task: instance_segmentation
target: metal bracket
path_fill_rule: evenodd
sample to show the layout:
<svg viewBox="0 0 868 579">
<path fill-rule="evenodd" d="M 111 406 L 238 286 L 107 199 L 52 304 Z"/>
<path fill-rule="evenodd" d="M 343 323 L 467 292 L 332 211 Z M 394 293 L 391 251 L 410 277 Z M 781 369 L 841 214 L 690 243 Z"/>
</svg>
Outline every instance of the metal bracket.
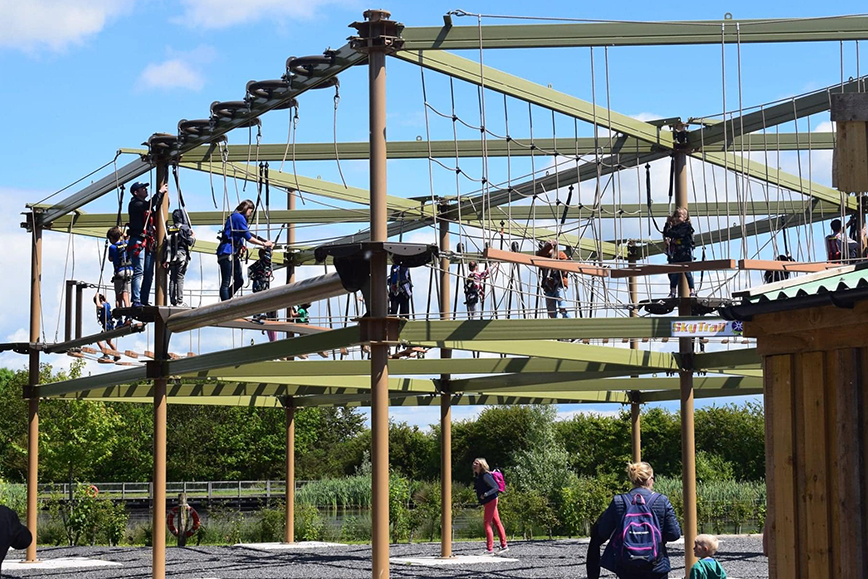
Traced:
<svg viewBox="0 0 868 579">
<path fill-rule="evenodd" d="M 167 377 L 168 369 L 166 362 L 167 361 L 154 360 L 145 362 L 146 374 L 146 379 L 153 380 Z"/>
<path fill-rule="evenodd" d="M 392 53 L 402 48 L 405 41 L 400 37 L 405 25 L 388 19 L 391 15 L 389 11 L 379 10 L 369 10 L 364 12 L 364 17 L 369 20 L 353 23 L 349 26 L 358 30 L 358 36 L 352 36 L 348 38 L 351 48 L 363 53 L 380 52 Z"/>
<path fill-rule="evenodd" d="M 397 317 L 388 317 L 382 318 L 364 317 L 359 320 L 360 339 L 359 343 L 363 344 L 374 345 L 384 344 L 393 345 L 399 344 L 399 338 L 401 330 L 406 321 L 405 319 Z"/>
</svg>

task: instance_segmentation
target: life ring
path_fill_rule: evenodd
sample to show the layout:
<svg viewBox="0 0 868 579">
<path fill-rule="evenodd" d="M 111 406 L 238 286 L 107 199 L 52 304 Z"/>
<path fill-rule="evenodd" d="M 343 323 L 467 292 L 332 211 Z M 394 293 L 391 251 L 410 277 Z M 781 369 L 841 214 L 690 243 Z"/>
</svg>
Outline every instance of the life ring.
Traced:
<svg viewBox="0 0 868 579">
<path fill-rule="evenodd" d="M 88 497 L 92 498 L 96 497 L 99 493 L 99 488 L 94 485 L 90 485 L 85 491 Z"/>
<path fill-rule="evenodd" d="M 197 511 L 191 506 L 187 505 L 186 507 L 192 518 L 193 523 L 191 528 L 186 530 L 186 537 L 191 537 L 200 527 L 200 520 Z M 169 512 L 167 518 L 167 525 L 170 532 L 176 537 L 179 535 L 179 531 L 174 524 L 176 515 L 179 513 L 179 507 L 175 506 Z"/>
</svg>

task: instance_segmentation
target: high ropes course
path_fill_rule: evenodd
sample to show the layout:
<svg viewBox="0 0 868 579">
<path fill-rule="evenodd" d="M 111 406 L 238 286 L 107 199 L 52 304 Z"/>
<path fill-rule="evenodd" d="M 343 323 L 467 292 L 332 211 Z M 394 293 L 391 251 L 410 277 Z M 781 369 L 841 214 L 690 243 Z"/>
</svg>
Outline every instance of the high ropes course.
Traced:
<svg viewBox="0 0 868 579">
<path fill-rule="evenodd" d="M 762 394 L 762 367 L 754 344 L 718 314 L 751 287 L 845 266 L 866 256 L 863 199 L 814 182 L 813 153 L 836 149 L 836 133 L 814 130 L 826 120 L 835 95 L 865 92 L 857 44 L 868 35 L 868 17 L 660 22 L 529 21 L 455 11 L 439 27 L 403 27 L 383 11 L 368 11 L 347 45 L 313 56 L 289 58 L 278 79 L 247 82 L 241 101 L 214 101 L 206 118 L 179 121 L 176 133 L 153 133 L 144 149 L 120 149 L 114 159 L 87 176 L 103 175 L 64 198 L 29 204 L 25 226 L 32 236 L 30 341 L 1 345 L 31 358 L 28 525 L 35 532 L 39 400 L 51 398 L 151 403 L 155 409 L 154 529 L 165 525 L 166 403 L 283 407 L 287 418 L 287 542 L 294 542 L 294 409 L 307 405 L 372 406 L 373 512 L 373 577 L 388 576 L 388 406 L 441 406 L 443 448 L 450 449 L 452 405 L 612 403 L 631 407 L 634 459 L 641 458 L 640 404 L 679 399 L 682 409 L 685 528 L 687 545 L 696 535 L 694 398 Z M 128 223 L 129 186 L 141 178 L 153 193 L 167 188 L 154 210 L 154 253 L 159 256 L 170 234 L 169 200 L 199 232 L 223 228 L 243 197 L 256 198 L 249 226 L 255 240 L 273 240 L 268 288 L 221 300 L 203 281 L 202 255 L 214 255 L 219 244 L 200 238 L 191 249 L 200 268 L 191 267 L 183 300 L 169 306 L 168 272 L 156 266 L 153 306 L 115 308 L 116 328 L 85 336 L 81 314 L 93 294 L 113 295 L 107 242 L 99 251 L 100 279 L 76 280 L 74 243 L 63 259 L 64 334 L 43 324 L 41 276 L 43 264 L 42 241 L 45 231 L 104 240 L 107 229 Z M 720 47 L 720 113 L 641 121 L 613 110 L 609 58 L 623 46 L 705 45 Z M 840 45 L 840 79 L 823 88 L 765 104 L 743 103 L 742 45 L 785 42 L 825 42 Z M 491 50 L 586 49 L 591 100 L 587 101 L 486 65 Z M 419 86 L 425 132 L 414 140 L 386 142 L 385 58 L 401 62 L 399 81 Z M 338 142 L 339 78 L 358 65 L 369 70 L 370 142 Z M 50 384 L 38 383 L 42 354 L 61 354 L 125 368 Z M 296 142 L 302 99 L 332 99 L 335 114 L 317 120 L 333 142 Z M 418 162 L 418 182 L 401 181 L 408 195 L 386 194 L 386 160 Z M 286 142 L 262 143 L 262 121 L 271 110 L 289 112 Z M 846 224 L 853 251 L 831 256 L 826 232 L 834 219 Z M 369 161 L 370 190 L 347 186 L 341 163 Z M 451 456 L 442 455 L 443 528 L 451 528 Z M 231 333 L 231 349 L 201 351 L 202 331 Z M 392 272 L 412 272 L 412 291 L 398 311 Z M 299 173 L 312 162 L 334 162 L 340 183 Z M 154 578 L 165 575 L 165 538 L 154 533 Z M 680 250 L 674 228 L 682 208 L 694 231 Z M 205 174 L 210 191 L 192 196 L 182 177 Z M 87 204 L 117 197 L 116 212 L 85 212 Z M 845 51 L 856 45 L 856 75 L 845 78 Z M 146 349 L 113 344 L 145 337 Z M 451 535 L 443 533 L 442 556 L 451 555 Z M 795 173 L 782 170 L 782 154 L 795 161 Z M 246 345 L 267 331 L 270 341 Z"/>
</svg>

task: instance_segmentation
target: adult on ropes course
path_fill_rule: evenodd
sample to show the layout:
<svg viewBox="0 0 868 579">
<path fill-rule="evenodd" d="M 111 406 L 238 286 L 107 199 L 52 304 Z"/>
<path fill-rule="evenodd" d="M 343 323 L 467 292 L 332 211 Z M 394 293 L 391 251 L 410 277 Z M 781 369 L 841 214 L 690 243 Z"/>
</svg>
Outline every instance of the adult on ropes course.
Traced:
<svg viewBox="0 0 868 579">
<path fill-rule="evenodd" d="M 220 269 L 220 296 L 221 302 L 230 299 L 245 284 L 240 261 L 246 252 L 246 241 L 270 250 L 274 244 L 270 241 L 252 233 L 249 228 L 248 221 L 252 215 L 255 207 L 254 202 L 248 199 L 241 202 L 227 219 L 224 226 L 216 252 Z"/>
<path fill-rule="evenodd" d="M 161 206 L 163 196 L 168 192 L 168 185 L 164 184 L 152 199 L 148 201 L 148 183 L 136 182 L 131 186 L 130 191 L 133 196 L 128 206 L 129 220 L 129 241 L 127 246 L 130 260 L 133 266 L 132 288 L 132 308 L 140 308 L 149 304 L 149 298 L 154 272 L 154 258 L 153 253 L 156 249 L 155 244 L 154 211 Z"/>
</svg>

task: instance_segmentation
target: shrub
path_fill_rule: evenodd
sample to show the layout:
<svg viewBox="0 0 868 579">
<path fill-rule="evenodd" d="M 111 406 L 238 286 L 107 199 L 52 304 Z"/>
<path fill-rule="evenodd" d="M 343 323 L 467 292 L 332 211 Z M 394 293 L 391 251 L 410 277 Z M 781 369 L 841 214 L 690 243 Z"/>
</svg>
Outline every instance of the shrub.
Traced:
<svg viewBox="0 0 868 579">
<path fill-rule="evenodd" d="M 285 538 L 286 522 L 286 518 L 285 503 L 278 501 L 277 506 L 270 508 L 268 507 L 260 509 L 257 515 L 257 542 L 280 542 Z"/>
<path fill-rule="evenodd" d="M 408 480 L 395 473 L 391 473 L 389 480 L 389 518 L 392 537 L 392 541 L 396 543 L 409 538 L 410 530 L 410 511 L 409 507 L 410 495 L 410 484 Z"/>
<path fill-rule="evenodd" d="M 433 541 L 440 528 L 441 520 L 442 498 L 440 486 L 440 481 L 414 483 L 412 487 L 411 500 L 414 507 L 410 514 L 410 541 L 416 532 L 426 532 L 429 541 Z"/>
<path fill-rule="evenodd" d="M 341 539 L 347 541 L 367 541 L 371 540 L 372 532 L 372 522 L 370 513 L 357 516 L 348 516 L 344 519 L 341 531 Z"/>
<path fill-rule="evenodd" d="M 305 541 L 316 541 L 321 540 L 323 535 L 324 521 L 319 511 L 315 506 L 307 504 L 296 504 L 294 512 L 295 530 L 296 538 Z"/>
<path fill-rule="evenodd" d="M 590 534 L 590 527 L 597 518 L 607 507 L 613 495 L 612 488 L 599 478 L 581 477 L 576 477 L 569 486 L 562 489 L 559 498 L 559 511 L 562 527 L 568 536 L 581 535 L 586 536 Z"/>
<path fill-rule="evenodd" d="M 504 527 L 511 529 L 513 536 L 519 534 L 526 539 L 532 539 L 534 535 L 534 530 L 543 531 L 552 539 L 554 529 L 558 524 L 558 519 L 553 508 L 549 504 L 547 497 L 539 492 L 531 490 L 522 491 L 518 490 L 501 495 L 498 507 Z"/>
</svg>

